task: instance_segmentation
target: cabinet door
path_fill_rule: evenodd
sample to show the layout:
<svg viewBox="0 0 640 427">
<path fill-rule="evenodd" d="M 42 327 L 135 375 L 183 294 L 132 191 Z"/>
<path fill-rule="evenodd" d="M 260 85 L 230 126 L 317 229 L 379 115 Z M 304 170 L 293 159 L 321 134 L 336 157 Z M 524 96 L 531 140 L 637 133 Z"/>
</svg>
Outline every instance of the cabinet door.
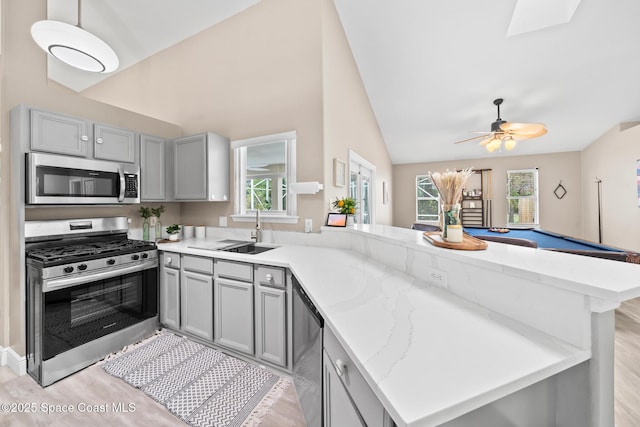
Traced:
<svg viewBox="0 0 640 427">
<path fill-rule="evenodd" d="M 186 271 L 182 271 L 181 280 L 181 309 L 182 330 L 186 332 L 208 340 L 213 340 L 213 281 L 212 277 L 204 274 Z"/>
<path fill-rule="evenodd" d="M 276 289 L 262 286 L 258 286 L 256 306 L 256 355 L 261 359 L 284 367 L 286 364 L 286 292 L 281 289 Z"/>
<path fill-rule="evenodd" d="M 206 135 L 198 135 L 190 137 L 182 138 L 174 141 L 174 191 L 176 200 L 207 200 L 207 152 Z"/>
<path fill-rule="evenodd" d="M 94 158 L 122 162 L 135 163 L 135 133 L 128 130 L 98 124 L 94 124 Z"/>
<path fill-rule="evenodd" d="M 140 135 L 140 158 L 141 180 L 141 201 L 166 200 L 165 184 L 166 170 L 166 154 L 165 150 L 166 144 L 165 140 L 161 138 L 148 135 Z"/>
<path fill-rule="evenodd" d="M 33 109 L 30 113 L 31 117 L 31 150 L 42 151 L 76 156 L 87 157 L 88 153 L 89 129 L 88 122 L 81 119 Z"/>
<path fill-rule="evenodd" d="M 161 265 L 160 286 L 160 323 L 165 326 L 177 330 L 180 328 L 180 271 L 176 269 L 166 267 Z"/>
<path fill-rule="evenodd" d="M 361 418 L 359 413 L 342 383 L 329 357 L 325 352 L 323 359 L 324 386 L 324 427 L 359 426 L 365 427 L 366 425 Z"/>
<path fill-rule="evenodd" d="M 254 329 L 253 284 L 225 279 L 217 278 L 215 282 L 215 341 L 219 344 L 250 355 L 254 355 Z"/>
</svg>

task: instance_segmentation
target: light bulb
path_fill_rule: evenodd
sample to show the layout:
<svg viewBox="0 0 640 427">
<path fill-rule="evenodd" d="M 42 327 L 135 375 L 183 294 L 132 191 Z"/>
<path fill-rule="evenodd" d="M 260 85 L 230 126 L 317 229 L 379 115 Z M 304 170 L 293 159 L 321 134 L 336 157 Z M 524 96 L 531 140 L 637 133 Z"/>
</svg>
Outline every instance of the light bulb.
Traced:
<svg viewBox="0 0 640 427">
<path fill-rule="evenodd" d="M 511 150 L 515 147 L 516 143 L 516 141 L 512 136 L 508 136 L 503 139 L 504 145 L 507 150 Z"/>
<path fill-rule="evenodd" d="M 501 140 L 497 137 L 494 136 L 489 142 L 486 146 L 487 151 L 492 152 L 496 150 L 500 147 L 501 143 Z"/>
</svg>

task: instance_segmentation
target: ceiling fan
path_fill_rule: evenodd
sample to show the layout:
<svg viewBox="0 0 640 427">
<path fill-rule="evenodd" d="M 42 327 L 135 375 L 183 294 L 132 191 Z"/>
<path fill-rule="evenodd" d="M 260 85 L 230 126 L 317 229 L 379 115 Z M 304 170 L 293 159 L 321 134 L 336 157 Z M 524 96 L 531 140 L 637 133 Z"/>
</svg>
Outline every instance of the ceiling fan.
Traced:
<svg viewBox="0 0 640 427">
<path fill-rule="evenodd" d="M 548 132 L 544 124 L 538 123 L 522 123 L 508 122 L 500 118 L 500 106 L 503 102 L 503 98 L 499 98 L 492 101 L 497 108 L 498 117 L 491 125 L 491 132 L 477 132 L 483 134 L 478 136 L 460 141 L 455 142 L 455 144 L 462 143 L 482 138 L 484 138 L 478 145 L 485 146 L 488 151 L 492 152 L 500 148 L 503 142 L 506 150 L 512 150 L 515 146 L 518 140 L 530 139 L 544 135 Z"/>
</svg>

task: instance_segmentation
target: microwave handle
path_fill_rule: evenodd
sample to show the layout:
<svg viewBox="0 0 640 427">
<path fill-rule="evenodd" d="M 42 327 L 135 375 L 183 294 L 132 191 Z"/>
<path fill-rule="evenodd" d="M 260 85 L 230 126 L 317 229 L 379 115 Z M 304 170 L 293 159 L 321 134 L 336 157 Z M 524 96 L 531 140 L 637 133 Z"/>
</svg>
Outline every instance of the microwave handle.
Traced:
<svg viewBox="0 0 640 427">
<path fill-rule="evenodd" d="M 122 167 L 121 166 L 118 170 L 119 177 L 120 181 L 120 191 L 118 197 L 118 202 L 122 202 L 124 201 L 125 187 L 125 179 L 124 172 Z"/>
</svg>

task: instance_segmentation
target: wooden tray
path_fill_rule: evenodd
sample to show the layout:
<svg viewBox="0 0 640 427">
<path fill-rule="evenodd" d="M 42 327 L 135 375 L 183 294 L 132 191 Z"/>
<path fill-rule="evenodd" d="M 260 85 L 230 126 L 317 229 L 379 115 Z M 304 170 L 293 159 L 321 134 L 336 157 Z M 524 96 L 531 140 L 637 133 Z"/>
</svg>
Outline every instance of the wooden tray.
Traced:
<svg viewBox="0 0 640 427">
<path fill-rule="evenodd" d="M 180 242 L 180 239 L 174 240 L 164 239 L 160 239 L 162 240 L 157 241 L 157 243 L 173 243 Z"/>
<path fill-rule="evenodd" d="M 424 232 L 423 235 L 425 239 L 435 246 L 440 247 L 459 250 L 483 250 L 487 248 L 487 242 L 484 241 L 471 236 L 463 232 L 463 241 L 459 243 L 448 242 L 443 239 L 440 231 L 433 231 L 431 232 Z"/>
</svg>

